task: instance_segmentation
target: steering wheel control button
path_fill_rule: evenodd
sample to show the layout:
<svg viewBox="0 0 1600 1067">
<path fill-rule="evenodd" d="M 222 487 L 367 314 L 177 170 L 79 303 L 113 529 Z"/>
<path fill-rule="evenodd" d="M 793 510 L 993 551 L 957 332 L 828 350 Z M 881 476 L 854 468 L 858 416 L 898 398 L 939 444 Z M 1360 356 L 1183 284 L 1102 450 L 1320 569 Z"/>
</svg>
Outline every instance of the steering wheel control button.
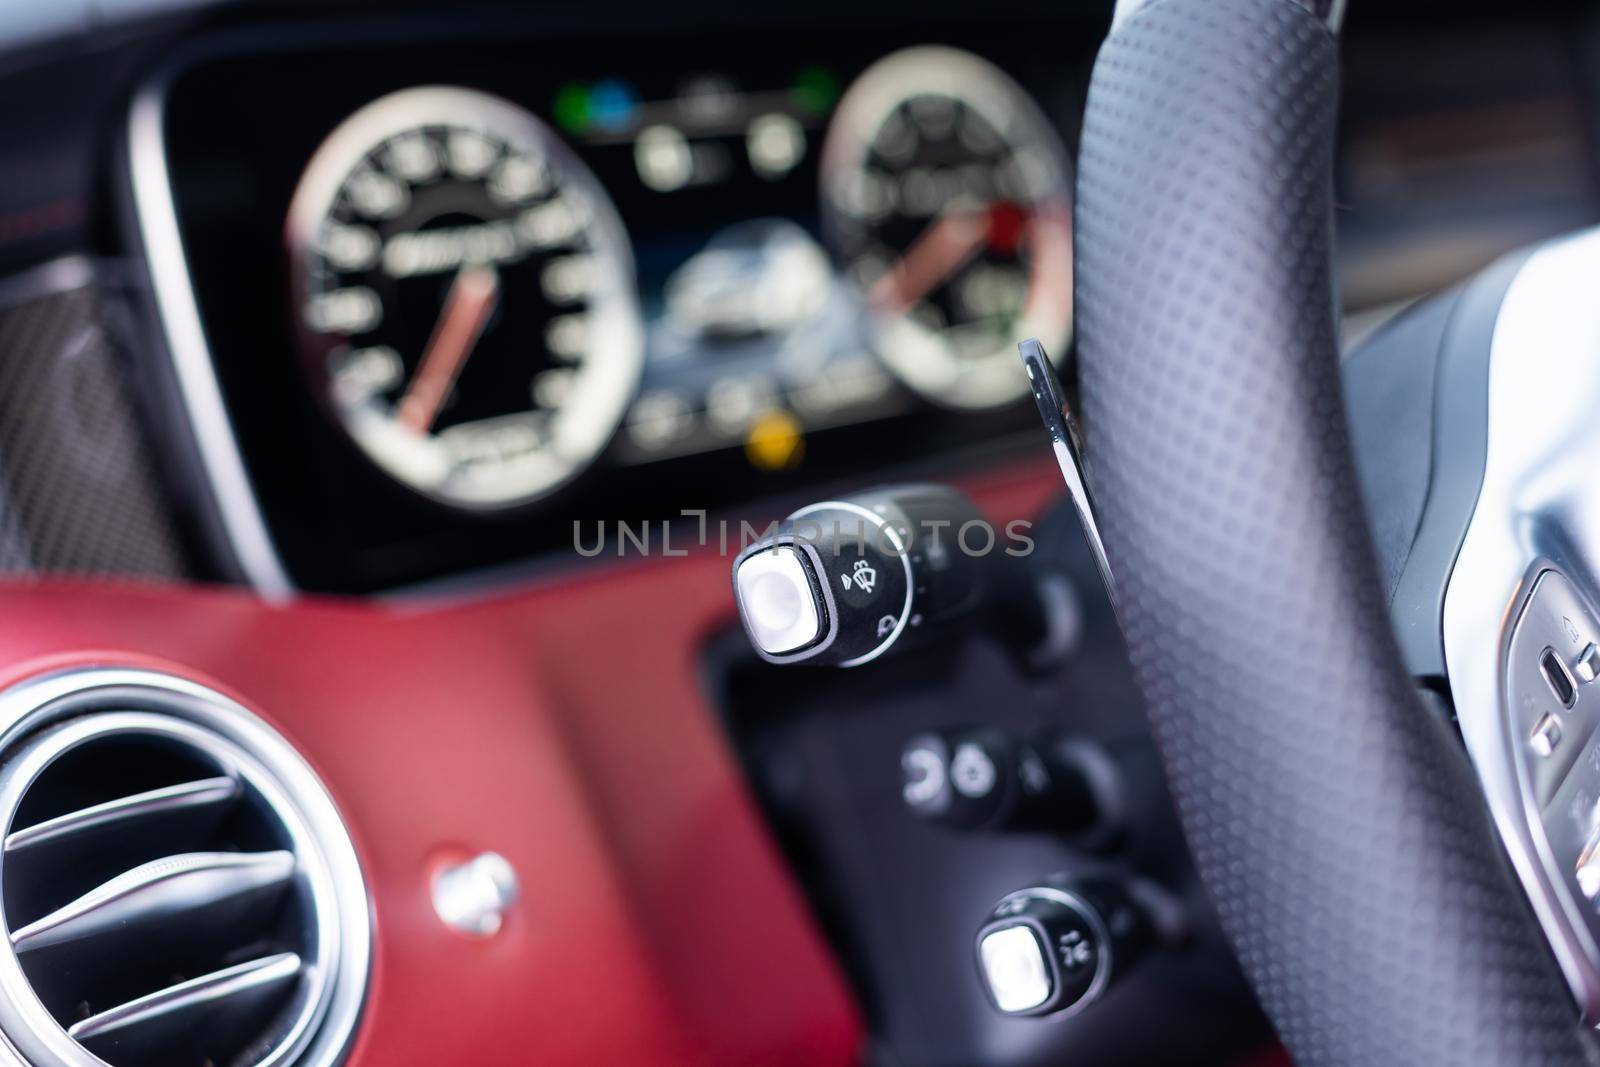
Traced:
<svg viewBox="0 0 1600 1067">
<path fill-rule="evenodd" d="M 1053 977 L 1046 951 L 1037 932 L 1027 924 L 997 928 L 983 936 L 979 944 L 980 965 L 991 996 L 1000 1011 L 1010 1014 L 1026 1013 L 1038 1008 L 1050 1000 L 1053 990 Z"/>
<path fill-rule="evenodd" d="M 502 927 L 506 913 L 519 897 L 520 889 L 515 871 L 504 857 L 495 852 L 484 852 L 467 861 L 443 867 L 434 875 L 431 887 L 432 902 L 437 916 L 451 929 L 468 937 L 485 938 L 495 935 Z"/>
<path fill-rule="evenodd" d="M 791 545 L 775 545 L 769 549 L 743 558 L 735 574 L 736 594 L 749 634 L 758 647 L 767 654 L 777 656 L 803 649 L 819 640 L 824 634 L 825 607 L 821 604 L 807 561 L 799 549 Z"/>
<path fill-rule="evenodd" d="M 1102 998 L 1115 973 L 1123 972 L 1146 942 L 1149 923 L 1121 888 L 1106 879 L 1056 881 L 1018 891 L 1001 900 L 977 934 L 977 955 L 980 978 L 992 1004 L 1006 1015 L 1054 1015 L 1080 1012 Z"/>
<path fill-rule="evenodd" d="M 1579 683 L 1588 648 L 1600 642 L 1600 623 L 1574 584 L 1559 572 L 1549 568 L 1539 574 L 1515 618 L 1503 660 L 1504 709 L 1511 738 L 1517 739 L 1515 759 L 1521 764 L 1535 809 L 1543 812 L 1546 823 L 1571 821 L 1557 811 L 1557 797 L 1570 793 L 1577 800 L 1588 797 L 1570 835 L 1551 831 L 1553 837 L 1570 838 L 1558 866 L 1569 873 L 1589 834 L 1588 810 L 1600 796 L 1600 753 L 1592 753 L 1600 720 L 1600 704 L 1592 685 Z"/>
<path fill-rule="evenodd" d="M 1529 739 L 1529 747 L 1541 758 L 1550 758 L 1561 742 L 1563 734 L 1560 717 L 1546 712 L 1538 721 Z"/>
<path fill-rule="evenodd" d="M 1594 682 L 1600 675 L 1600 647 L 1593 643 L 1589 643 L 1580 654 L 1574 668 L 1574 674 L 1581 683 L 1586 684 Z"/>
<path fill-rule="evenodd" d="M 1527 837 L 1540 844 L 1535 857 L 1537 867 L 1524 879 L 1534 900 L 1542 900 L 1574 922 L 1560 934 L 1576 947 L 1600 940 L 1600 737 L 1594 649 L 1600 642 L 1600 619 L 1590 598 L 1595 591 L 1548 565 L 1531 580 L 1529 591 L 1513 613 L 1511 631 L 1500 660 L 1502 732 L 1509 727 L 1516 742 L 1507 754 L 1518 780 L 1517 813 L 1528 813 Z M 1586 1007 L 1585 1020 L 1593 1024 L 1600 1010 Z"/>
<path fill-rule="evenodd" d="M 1580 891 L 1586 899 L 1593 903 L 1600 901 L 1600 832 L 1592 835 L 1577 860 L 1575 874 Z"/>
</svg>

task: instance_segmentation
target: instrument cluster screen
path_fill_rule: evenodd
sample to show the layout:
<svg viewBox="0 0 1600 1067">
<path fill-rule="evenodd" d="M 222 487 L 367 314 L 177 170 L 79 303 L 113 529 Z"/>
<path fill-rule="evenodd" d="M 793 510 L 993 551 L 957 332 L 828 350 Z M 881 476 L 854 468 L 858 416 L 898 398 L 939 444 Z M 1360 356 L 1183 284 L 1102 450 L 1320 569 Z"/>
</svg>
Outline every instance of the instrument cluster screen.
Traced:
<svg viewBox="0 0 1600 1067">
<path fill-rule="evenodd" d="M 999 64 L 980 42 L 888 39 L 840 47 L 838 35 L 796 34 L 767 56 L 733 55 L 710 41 L 626 48 L 480 42 L 225 52 L 182 71 L 166 90 L 165 154 L 190 278 L 233 427 L 276 542 L 300 585 L 343 591 L 382 588 L 561 547 L 573 514 L 637 519 L 689 509 L 716 509 L 994 440 L 1030 425 L 1017 342 L 1035 336 L 1060 360 L 1072 342 L 1071 129 L 1076 87 Z"/>
</svg>

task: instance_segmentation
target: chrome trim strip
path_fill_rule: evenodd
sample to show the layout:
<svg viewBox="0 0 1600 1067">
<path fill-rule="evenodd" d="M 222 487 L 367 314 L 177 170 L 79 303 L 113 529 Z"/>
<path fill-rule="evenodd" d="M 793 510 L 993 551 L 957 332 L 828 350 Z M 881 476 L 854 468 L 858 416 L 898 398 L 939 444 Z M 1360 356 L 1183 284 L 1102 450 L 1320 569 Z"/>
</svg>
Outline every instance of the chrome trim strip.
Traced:
<svg viewBox="0 0 1600 1067">
<path fill-rule="evenodd" d="M 230 802 L 240 794 L 240 785 L 237 779 L 226 775 L 179 784 L 117 799 L 65 814 L 8 835 L 4 841 L 4 851 L 13 852 L 41 843 L 55 840 L 110 823 L 191 808 Z"/>
<path fill-rule="evenodd" d="M 296 953 L 283 953 L 244 963 L 177 984 L 104 1011 L 74 1024 L 68 1028 L 68 1034 L 75 1040 L 84 1041 L 191 1011 L 220 1000 L 298 979 L 302 966 L 300 958 Z"/>
<path fill-rule="evenodd" d="M 151 919 L 192 911 L 245 893 L 288 884 L 296 870 L 295 854 L 281 850 L 262 853 L 189 853 L 151 861 L 115 877 L 55 911 L 10 933 L 14 950 L 23 953 L 97 935 Z"/>
<path fill-rule="evenodd" d="M 1460 727 L 1502 842 L 1586 1021 L 1600 1023 L 1600 947 L 1564 875 L 1558 871 L 1534 792 L 1519 772 L 1518 745 L 1504 701 L 1506 655 L 1518 611 L 1539 568 L 1552 565 L 1592 596 L 1600 587 L 1600 494 L 1594 491 L 1595 472 L 1600 469 L 1600 317 L 1592 281 L 1600 271 L 1600 229 L 1548 244 L 1529 256 L 1506 292 L 1491 340 L 1487 406 L 1487 451 L 1481 490 L 1445 594 L 1443 622 L 1445 661 Z"/>
<path fill-rule="evenodd" d="M 229 542 L 249 583 L 263 597 L 275 600 L 289 599 L 295 589 L 276 551 L 254 493 L 225 406 L 190 279 L 170 183 L 163 133 L 166 84 L 160 81 L 145 88 L 136 97 L 129 116 L 128 149 L 134 205 L 162 328 L 204 469 Z"/>
</svg>

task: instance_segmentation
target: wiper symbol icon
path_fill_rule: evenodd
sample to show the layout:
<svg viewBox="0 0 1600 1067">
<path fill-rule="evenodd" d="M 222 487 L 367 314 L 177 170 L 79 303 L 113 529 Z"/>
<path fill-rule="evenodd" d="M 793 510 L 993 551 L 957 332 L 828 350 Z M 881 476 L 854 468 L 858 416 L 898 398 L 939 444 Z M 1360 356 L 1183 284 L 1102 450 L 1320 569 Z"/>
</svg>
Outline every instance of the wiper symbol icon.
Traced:
<svg viewBox="0 0 1600 1067">
<path fill-rule="evenodd" d="M 846 591 L 850 589 L 853 583 L 866 593 L 871 593 L 876 584 L 877 572 L 866 560 L 858 560 L 854 565 L 852 573 L 841 575 L 841 580 Z"/>
</svg>

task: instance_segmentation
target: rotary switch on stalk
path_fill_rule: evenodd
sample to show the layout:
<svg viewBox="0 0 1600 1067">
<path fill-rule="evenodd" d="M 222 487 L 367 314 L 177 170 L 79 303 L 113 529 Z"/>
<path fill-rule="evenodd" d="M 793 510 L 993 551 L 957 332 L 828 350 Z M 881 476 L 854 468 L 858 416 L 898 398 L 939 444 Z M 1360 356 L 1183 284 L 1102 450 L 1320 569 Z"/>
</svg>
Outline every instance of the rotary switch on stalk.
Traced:
<svg viewBox="0 0 1600 1067">
<path fill-rule="evenodd" d="M 775 533 L 743 550 L 733 566 L 733 584 L 741 618 L 756 651 L 769 662 L 784 664 L 805 662 L 846 667 L 862 665 L 949 619 L 970 611 L 982 601 L 983 571 L 975 545 L 998 552 L 994 536 L 970 499 L 956 490 L 936 485 L 907 485 L 882 489 L 801 508 L 778 525 Z M 967 536 L 975 526 L 982 534 Z"/>
<path fill-rule="evenodd" d="M 1114 978 L 1125 971 L 1150 939 L 1150 922 L 1139 907 L 1113 880 L 1096 878 L 1058 881 L 1023 889 L 1002 899 L 978 932 L 976 944 L 978 970 L 991 1003 L 1003 1014 L 1018 1016 L 1077 1014 L 1100 999 Z"/>
</svg>

